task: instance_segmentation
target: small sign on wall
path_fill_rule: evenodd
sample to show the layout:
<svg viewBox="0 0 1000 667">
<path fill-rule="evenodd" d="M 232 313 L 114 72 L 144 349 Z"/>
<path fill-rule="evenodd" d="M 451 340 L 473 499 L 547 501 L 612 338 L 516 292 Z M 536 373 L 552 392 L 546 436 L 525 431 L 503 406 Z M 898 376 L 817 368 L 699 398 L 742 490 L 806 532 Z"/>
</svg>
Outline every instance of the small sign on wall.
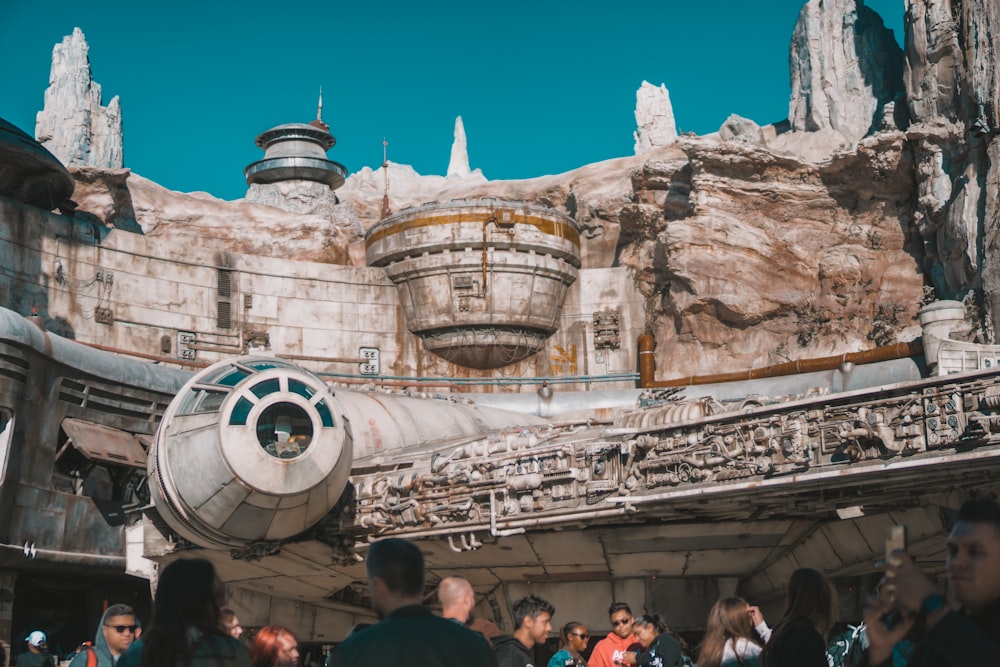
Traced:
<svg viewBox="0 0 1000 667">
<path fill-rule="evenodd" d="M 375 376 L 380 374 L 380 360 L 378 348 L 366 347 L 361 347 L 360 352 L 362 361 L 359 368 L 360 374 L 367 376 Z"/>
<path fill-rule="evenodd" d="M 182 331 L 177 333 L 177 355 L 180 360 L 196 360 L 196 350 L 192 348 L 196 340 L 196 336 L 194 332 L 184 332 Z"/>
</svg>

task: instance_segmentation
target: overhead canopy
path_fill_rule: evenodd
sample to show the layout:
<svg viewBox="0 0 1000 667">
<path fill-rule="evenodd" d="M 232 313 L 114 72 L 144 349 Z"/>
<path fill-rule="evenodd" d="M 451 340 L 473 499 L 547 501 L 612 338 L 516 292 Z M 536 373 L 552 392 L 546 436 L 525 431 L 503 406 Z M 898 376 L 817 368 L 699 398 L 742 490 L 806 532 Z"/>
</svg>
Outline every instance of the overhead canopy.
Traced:
<svg viewBox="0 0 1000 667">
<path fill-rule="evenodd" d="M 74 447 L 88 459 L 137 468 L 146 468 L 146 453 L 136 436 L 121 430 L 73 418 L 65 418 L 61 425 Z"/>
</svg>

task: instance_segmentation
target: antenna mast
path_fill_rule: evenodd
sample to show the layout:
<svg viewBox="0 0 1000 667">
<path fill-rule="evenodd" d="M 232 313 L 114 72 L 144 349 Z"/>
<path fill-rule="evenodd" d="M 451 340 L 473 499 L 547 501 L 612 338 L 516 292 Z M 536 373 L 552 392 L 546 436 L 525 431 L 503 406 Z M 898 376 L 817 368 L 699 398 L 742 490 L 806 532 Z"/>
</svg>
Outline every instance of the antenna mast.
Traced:
<svg viewBox="0 0 1000 667">
<path fill-rule="evenodd" d="M 392 213 L 389 204 L 389 177 L 387 157 L 387 150 L 388 142 L 384 136 L 383 141 L 383 161 L 382 165 L 384 176 L 384 191 L 382 204 L 381 217 L 385 218 Z"/>
</svg>

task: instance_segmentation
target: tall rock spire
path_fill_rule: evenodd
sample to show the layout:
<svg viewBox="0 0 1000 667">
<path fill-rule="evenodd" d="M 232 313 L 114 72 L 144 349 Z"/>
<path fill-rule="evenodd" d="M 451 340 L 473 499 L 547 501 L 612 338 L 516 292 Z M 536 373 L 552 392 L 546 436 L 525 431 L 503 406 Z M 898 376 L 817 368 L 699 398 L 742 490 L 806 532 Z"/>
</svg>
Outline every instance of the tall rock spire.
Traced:
<svg viewBox="0 0 1000 667">
<path fill-rule="evenodd" d="M 449 164 L 446 175 L 448 177 L 462 177 L 469 176 L 471 173 L 467 149 L 467 140 L 461 116 L 457 116 L 454 131 L 454 139 Z"/>
<path fill-rule="evenodd" d="M 791 71 L 791 92 L 789 118 L 792 130 L 811 132 L 833 129 L 849 141 L 856 141 L 881 127 L 887 104 L 903 99 L 903 52 L 877 13 L 856 0 L 809 0 L 802 8 L 792 36 L 790 59 Z M 896 124 L 904 124 L 904 119 L 893 119 Z M 894 113 L 904 112 L 901 105 Z"/>
<path fill-rule="evenodd" d="M 637 129 L 634 134 L 636 155 L 642 155 L 658 147 L 675 144 L 677 137 L 676 125 L 668 90 L 662 83 L 658 88 L 644 80 L 636 94 L 636 105 L 635 114 Z"/>
<path fill-rule="evenodd" d="M 44 107 L 36 116 L 35 138 L 67 166 L 89 166 L 105 168 L 121 168 L 123 164 L 122 119 L 119 98 L 115 95 L 106 107 L 102 106 L 101 86 L 93 81 L 88 54 L 89 50 L 85 37 L 80 28 L 75 28 L 72 34 L 54 47 L 49 86 L 44 95 Z"/>
</svg>

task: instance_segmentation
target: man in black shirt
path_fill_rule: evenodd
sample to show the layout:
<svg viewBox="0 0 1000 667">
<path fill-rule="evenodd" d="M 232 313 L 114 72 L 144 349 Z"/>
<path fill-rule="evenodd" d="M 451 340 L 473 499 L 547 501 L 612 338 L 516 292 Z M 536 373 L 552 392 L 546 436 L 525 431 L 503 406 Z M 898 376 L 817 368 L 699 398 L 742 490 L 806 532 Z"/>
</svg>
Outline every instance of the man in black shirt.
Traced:
<svg viewBox="0 0 1000 667">
<path fill-rule="evenodd" d="M 512 635 L 499 635 L 493 639 L 494 652 L 499 667 L 534 667 L 533 649 L 536 644 L 545 642 L 551 630 L 551 618 L 555 610 L 553 606 L 543 599 L 532 595 L 521 599 L 514 603 L 512 613 L 514 622 L 519 624 Z"/>
<path fill-rule="evenodd" d="M 366 573 L 373 608 L 381 621 L 350 636 L 334 649 L 329 662 L 330 666 L 365 667 L 388 665 L 396 667 L 495 667 L 493 656 L 483 636 L 454 621 L 436 616 L 422 604 L 425 577 L 423 556 L 417 546 L 405 540 L 391 538 L 372 543 L 366 562 Z"/>
<path fill-rule="evenodd" d="M 942 667 L 956 665 L 1000 665 L 1000 507 L 993 500 L 973 499 L 962 505 L 948 541 L 947 571 L 950 590 L 961 608 L 952 610 L 934 584 L 903 551 L 892 552 L 878 597 L 869 601 L 865 616 L 870 645 L 868 656 L 869 665 L 891 664 L 893 647 L 909 633 L 919 619 L 927 630 L 907 663 L 907 667 Z"/>
</svg>

